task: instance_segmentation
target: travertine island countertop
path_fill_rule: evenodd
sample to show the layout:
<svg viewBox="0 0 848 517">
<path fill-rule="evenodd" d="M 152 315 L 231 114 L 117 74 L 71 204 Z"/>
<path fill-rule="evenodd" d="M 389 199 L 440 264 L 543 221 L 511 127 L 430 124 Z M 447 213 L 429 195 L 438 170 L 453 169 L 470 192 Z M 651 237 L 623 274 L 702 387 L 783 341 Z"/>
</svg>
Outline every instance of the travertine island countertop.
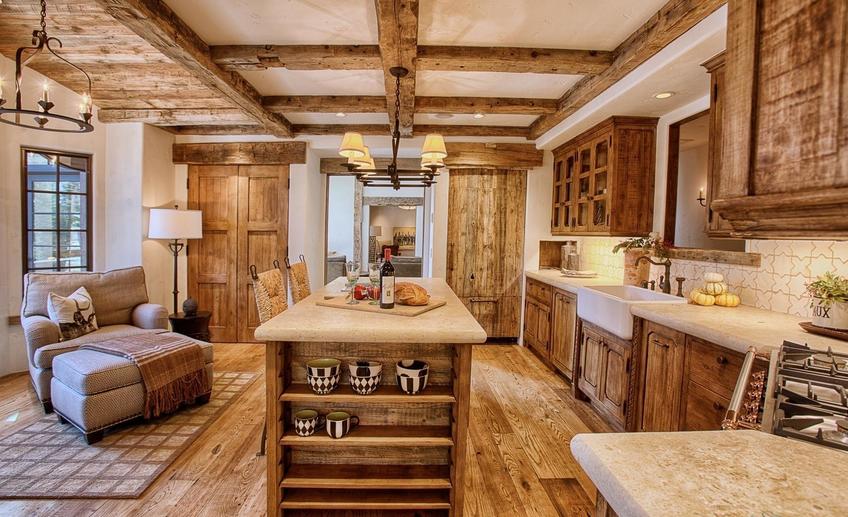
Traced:
<svg viewBox="0 0 848 517">
<path fill-rule="evenodd" d="M 337 296 L 345 295 L 341 291 L 345 284 L 345 278 L 338 278 L 257 328 L 255 335 L 257 340 L 268 342 L 279 341 L 322 342 L 393 343 L 483 343 L 486 339 L 486 333 L 442 278 L 398 278 L 397 281 L 412 281 L 427 289 L 432 297 L 447 300 L 446 305 L 414 317 L 380 314 L 319 306 L 315 303 L 328 295 Z"/>
<path fill-rule="evenodd" d="M 848 476 L 848 453 L 757 431 L 707 431 L 703 432 L 582 434 L 572 439 L 570 450 L 609 504 L 621 517 L 702 516 L 829 516 L 848 516 L 848 498 L 844 495 Z"/>
<path fill-rule="evenodd" d="M 661 324 L 739 352 L 745 353 L 749 346 L 754 346 L 759 351 L 766 351 L 780 346 L 786 340 L 802 344 L 808 344 L 814 348 L 827 349 L 828 345 L 838 352 L 848 353 L 848 343 L 804 331 L 797 323 L 810 319 L 746 306 L 730 308 L 712 306 L 707 307 L 690 304 L 664 305 L 642 305 L 636 304 L 631 307 L 632 315 Z"/>
<path fill-rule="evenodd" d="M 541 269 L 539 270 L 529 270 L 525 271 L 525 275 L 529 278 L 542 282 L 557 288 L 576 294 L 580 287 L 600 285 L 621 285 L 622 281 L 600 276 L 592 278 L 581 278 L 565 277 L 558 269 Z"/>
</svg>

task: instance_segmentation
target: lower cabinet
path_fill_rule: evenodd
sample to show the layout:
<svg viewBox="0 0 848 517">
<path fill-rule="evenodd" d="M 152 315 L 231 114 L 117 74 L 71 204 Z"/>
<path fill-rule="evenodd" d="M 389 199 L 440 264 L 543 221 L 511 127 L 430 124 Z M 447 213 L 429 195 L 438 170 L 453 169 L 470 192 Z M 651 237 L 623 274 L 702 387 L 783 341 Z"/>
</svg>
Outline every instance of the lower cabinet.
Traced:
<svg viewBox="0 0 848 517">
<path fill-rule="evenodd" d="M 551 342 L 550 347 L 550 360 L 554 367 L 569 379 L 573 380 L 573 369 L 575 342 L 576 312 L 576 295 L 556 289 L 553 296 Z"/>
<path fill-rule="evenodd" d="M 685 336 L 680 332 L 657 325 L 651 322 L 645 322 L 644 352 L 645 358 L 643 393 L 643 408 L 640 429 L 644 431 L 675 431 L 679 429 L 681 392 L 685 365 Z"/>
<path fill-rule="evenodd" d="M 581 321 L 580 345 L 578 349 L 579 363 L 576 387 L 608 421 L 613 427 L 619 430 L 628 429 L 628 408 L 633 406 L 629 399 L 632 395 L 631 384 L 633 380 L 631 375 L 633 346 L 631 342 L 619 338 L 585 321 Z"/>
<path fill-rule="evenodd" d="M 523 343 L 542 358 L 549 367 L 558 371 L 572 382 L 575 354 L 575 342 L 577 318 L 576 310 L 577 298 L 574 294 L 531 279 L 527 279 L 525 293 Z"/>
<path fill-rule="evenodd" d="M 528 279 L 526 287 L 524 327 L 524 344 L 532 349 L 547 362 L 550 362 L 550 343 L 552 288 L 545 284 Z"/>
<path fill-rule="evenodd" d="M 461 298 L 462 302 L 486 332 L 489 338 L 517 337 L 519 333 L 520 305 L 520 298 L 512 296 L 501 296 L 499 297 L 473 297 Z"/>
</svg>

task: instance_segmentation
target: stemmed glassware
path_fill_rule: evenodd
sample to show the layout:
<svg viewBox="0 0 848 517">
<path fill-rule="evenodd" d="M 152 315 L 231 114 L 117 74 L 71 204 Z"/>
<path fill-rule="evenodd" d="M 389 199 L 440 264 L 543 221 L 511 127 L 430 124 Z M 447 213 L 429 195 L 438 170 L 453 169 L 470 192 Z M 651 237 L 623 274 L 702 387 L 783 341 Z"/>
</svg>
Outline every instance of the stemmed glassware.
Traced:
<svg viewBox="0 0 848 517">
<path fill-rule="evenodd" d="M 355 287 L 360 275 L 360 265 L 358 262 L 350 261 L 346 263 L 346 273 L 350 294 L 350 299 L 346 304 L 356 304 L 360 303 L 355 299 Z"/>
<path fill-rule="evenodd" d="M 377 291 L 380 281 L 380 263 L 371 263 L 369 266 L 369 279 L 371 284 L 371 288 L 369 292 L 369 296 L 371 299 L 370 304 L 375 305 L 379 304 L 378 297 L 376 295 Z"/>
</svg>

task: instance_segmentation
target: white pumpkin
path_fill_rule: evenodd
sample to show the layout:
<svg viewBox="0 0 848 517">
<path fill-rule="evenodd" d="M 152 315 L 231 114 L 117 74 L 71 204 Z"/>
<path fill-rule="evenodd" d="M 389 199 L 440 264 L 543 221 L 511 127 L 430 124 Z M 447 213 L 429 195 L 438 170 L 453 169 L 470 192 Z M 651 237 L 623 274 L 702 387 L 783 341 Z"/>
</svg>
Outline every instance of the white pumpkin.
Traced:
<svg viewBox="0 0 848 517">
<path fill-rule="evenodd" d="M 702 290 L 706 293 L 714 296 L 719 295 L 727 291 L 727 285 L 722 282 L 707 282 Z"/>
<path fill-rule="evenodd" d="M 709 273 L 705 273 L 704 278 L 705 282 L 723 282 L 724 278 L 722 274 L 713 272 L 707 272 Z"/>
<path fill-rule="evenodd" d="M 714 305 L 715 301 L 715 296 L 709 294 L 700 289 L 694 289 L 689 296 L 691 301 L 696 304 L 704 306 L 710 306 Z"/>
</svg>

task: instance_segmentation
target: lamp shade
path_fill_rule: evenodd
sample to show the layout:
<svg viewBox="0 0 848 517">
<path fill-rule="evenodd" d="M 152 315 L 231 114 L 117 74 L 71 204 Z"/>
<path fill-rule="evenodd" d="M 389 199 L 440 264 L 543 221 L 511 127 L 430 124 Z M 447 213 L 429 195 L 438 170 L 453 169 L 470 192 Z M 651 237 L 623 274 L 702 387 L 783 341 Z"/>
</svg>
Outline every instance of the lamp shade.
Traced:
<svg viewBox="0 0 848 517">
<path fill-rule="evenodd" d="M 359 157 L 353 157 L 349 158 L 349 162 L 357 166 L 357 168 L 362 168 L 364 169 L 373 168 L 373 160 L 370 154 L 370 150 L 366 145 L 364 148 L 365 154 Z"/>
<path fill-rule="evenodd" d="M 425 139 L 421 154 L 422 159 L 428 159 L 437 160 L 444 159 L 447 155 L 447 153 L 443 137 L 439 134 L 428 134 Z"/>
<path fill-rule="evenodd" d="M 373 225 L 369 227 L 369 235 L 372 236 L 379 237 L 377 236 L 382 236 L 382 227 L 378 225 Z"/>
<path fill-rule="evenodd" d="M 443 159 L 439 158 L 428 157 L 424 157 L 421 161 L 421 168 L 428 168 L 431 166 L 444 167 L 444 163 Z"/>
<path fill-rule="evenodd" d="M 198 210 L 156 209 L 151 209 L 150 214 L 148 234 L 148 238 L 153 239 L 163 239 L 167 240 L 182 239 L 198 239 L 202 238 L 202 212 Z"/>
<path fill-rule="evenodd" d="M 365 156 L 367 150 L 366 150 L 361 133 L 355 132 L 346 132 L 343 137 L 343 139 L 339 149 L 339 154 L 344 157 L 349 158 L 359 158 Z"/>
</svg>

